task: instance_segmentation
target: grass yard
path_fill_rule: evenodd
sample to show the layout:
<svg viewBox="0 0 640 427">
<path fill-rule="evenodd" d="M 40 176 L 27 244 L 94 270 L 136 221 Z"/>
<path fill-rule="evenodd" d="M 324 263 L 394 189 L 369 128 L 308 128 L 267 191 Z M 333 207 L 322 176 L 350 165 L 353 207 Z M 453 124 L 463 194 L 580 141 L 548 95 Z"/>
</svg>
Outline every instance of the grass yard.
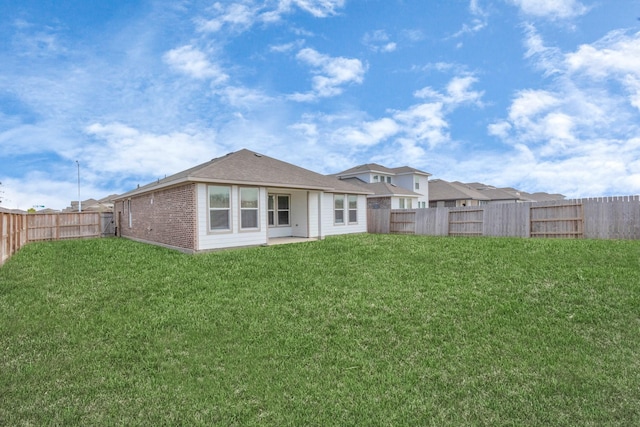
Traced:
<svg viewBox="0 0 640 427">
<path fill-rule="evenodd" d="M 488 425 L 493 426 L 632 426 L 640 421 L 640 241 L 555 240 L 492 238 L 439 238 L 415 236 L 359 235 L 328 238 L 324 241 L 191 255 L 121 239 L 102 239 L 28 244 L 0 269 L 0 425 L 49 425 L 394 426 Z"/>
</svg>

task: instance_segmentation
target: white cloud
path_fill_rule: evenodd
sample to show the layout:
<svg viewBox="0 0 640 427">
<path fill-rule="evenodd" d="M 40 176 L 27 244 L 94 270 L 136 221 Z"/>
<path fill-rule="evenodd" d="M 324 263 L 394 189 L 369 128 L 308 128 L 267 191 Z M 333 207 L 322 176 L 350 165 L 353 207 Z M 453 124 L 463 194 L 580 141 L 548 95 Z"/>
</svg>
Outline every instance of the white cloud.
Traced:
<svg viewBox="0 0 640 427">
<path fill-rule="evenodd" d="M 536 17 L 555 19 L 564 19 L 573 18 L 585 14 L 589 9 L 579 1 L 575 0 L 507 0 L 507 2 L 519 7 L 524 14 Z"/>
<path fill-rule="evenodd" d="M 292 4 L 309 13 L 315 17 L 322 18 L 338 14 L 337 13 L 337 9 L 344 7 L 345 0 L 280 0 L 281 7 L 285 10 L 287 5 Z M 285 5 L 284 9 L 282 5 Z"/>
<path fill-rule="evenodd" d="M 640 134 L 640 118 L 637 113 L 640 102 L 640 63 L 636 59 L 640 54 L 640 35 L 615 31 L 591 45 L 582 45 L 575 51 L 564 54 L 555 48 L 539 48 L 545 44 L 537 35 L 531 58 L 537 61 L 541 69 L 554 71 L 554 78 L 545 89 L 524 89 L 515 94 L 506 119 L 497 121 L 488 126 L 487 132 L 512 145 L 516 151 L 508 162 L 519 162 L 521 168 L 508 171 L 514 183 L 525 178 L 539 189 L 563 192 L 570 196 L 609 194 L 609 188 L 627 188 L 627 194 L 640 192 L 640 183 L 637 179 L 640 168 L 640 146 L 637 139 L 628 136 Z M 520 158 L 527 152 L 526 162 Z"/>
<path fill-rule="evenodd" d="M 57 180 L 45 173 L 39 172 L 30 172 L 20 179 L 2 178 L 3 201 L 0 207 L 27 210 L 31 208 L 41 209 L 43 208 L 62 209 L 70 205 L 70 201 L 78 199 L 77 174 L 75 164 L 67 169 L 68 174 L 71 179 L 64 181 Z M 99 197 L 108 196 L 91 185 L 81 181 L 81 198 Z"/>
<path fill-rule="evenodd" d="M 427 144 L 432 148 L 439 144 L 448 141 L 450 137 L 447 131 L 449 125 L 445 118 L 445 114 L 443 110 L 443 104 L 440 102 L 434 102 L 415 105 L 405 110 L 395 112 L 393 116 L 397 121 L 401 123 L 406 134 L 410 137 Z"/>
<path fill-rule="evenodd" d="M 334 126 L 333 130 L 328 131 L 327 140 L 337 144 L 346 144 L 355 149 L 364 149 L 376 146 L 376 150 L 385 149 L 382 143 L 391 141 L 396 155 L 400 155 L 399 147 L 413 153 L 424 153 L 425 147 L 431 149 L 451 141 L 449 130 L 450 126 L 447 117 L 452 111 L 463 105 L 481 105 L 482 93 L 471 90 L 471 86 L 478 80 L 474 77 L 467 75 L 453 77 L 447 85 L 444 92 L 439 92 L 429 87 L 421 89 L 414 94 L 417 98 L 425 101 L 401 110 L 389 110 L 389 117 L 384 117 L 373 120 L 364 120 L 351 116 L 340 118 L 333 118 L 332 123 L 324 123 L 328 126 Z"/>
<path fill-rule="evenodd" d="M 304 48 L 298 52 L 297 57 L 298 60 L 312 67 L 312 73 L 316 74 L 312 77 L 312 83 L 313 91 L 305 94 L 294 94 L 290 98 L 297 101 L 309 101 L 318 98 L 329 97 L 338 95 L 343 92 L 343 86 L 354 83 L 362 83 L 366 69 L 361 60 L 341 57 L 332 57 L 328 55 L 322 54 L 311 48 Z"/>
<path fill-rule="evenodd" d="M 476 91 L 470 90 L 471 86 L 477 82 L 477 78 L 471 75 L 454 76 L 447 85 L 445 93 L 439 92 L 430 87 L 426 87 L 414 92 L 414 96 L 418 98 L 435 100 L 454 108 L 461 104 L 468 103 L 475 104 L 482 107 L 481 99 L 484 93 Z"/>
<path fill-rule="evenodd" d="M 534 26 L 530 24 L 525 24 L 525 38 L 524 43 L 526 48 L 525 57 L 526 58 L 534 60 L 535 66 L 548 76 L 556 74 L 561 72 L 560 65 L 562 55 L 560 50 L 558 48 L 546 46 L 542 37 Z"/>
<path fill-rule="evenodd" d="M 483 92 L 474 91 L 470 89 L 473 84 L 477 82 L 477 78 L 473 76 L 456 76 L 447 85 L 447 96 L 445 99 L 447 103 L 456 105 L 464 103 L 473 103 L 481 106 L 481 99 L 483 95 Z"/>
<path fill-rule="evenodd" d="M 397 47 L 396 43 L 391 41 L 389 35 L 383 30 L 375 30 L 377 31 L 369 32 L 365 33 L 362 39 L 363 44 L 371 50 L 375 52 L 381 52 L 386 53 L 395 51 Z"/>
<path fill-rule="evenodd" d="M 197 79 L 209 79 L 215 84 L 219 84 L 225 82 L 229 77 L 219 66 L 210 62 L 207 58 L 206 54 L 197 48 L 191 45 L 187 45 L 168 51 L 164 56 L 165 62 L 175 69 Z"/>
<path fill-rule="evenodd" d="M 202 32 L 218 32 L 224 29 L 236 32 L 242 32 L 248 30 L 257 23 L 263 23 L 267 24 L 280 22 L 283 15 L 291 14 L 297 9 L 302 10 L 317 18 L 324 18 L 336 15 L 339 9 L 344 7 L 345 0 L 278 0 L 274 7 L 272 2 L 266 2 L 259 4 L 252 0 L 231 2 L 215 2 L 210 10 L 215 16 L 209 19 L 202 18 L 196 19 L 198 30 Z"/>
<path fill-rule="evenodd" d="M 565 61 L 568 71 L 573 72 L 581 72 L 594 78 L 600 78 L 612 75 L 631 75 L 640 76 L 640 32 L 630 35 L 622 31 L 615 31 L 610 33 L 602 39 L 591 45 L 585 44 L 580 46 L 576 52 L 568 53 L 565 57 Z"/>
<path fill-rule="evenodd" d="M 640 78 L 633 76 L 629 75 L 624 77 L 623 81 L 629 92 L 629 100 L 631 104 L 639 110 L 640 110 Z"/>
<path fill-rule="evenodd" d="M 92 170 L 98 170 L 107 175 L 114 176 L 120 174 L 145 177 L 152 176 L 159 177 L 174 173 L 200 163 L 205 159 L 215 158 L 214 146 L 215 136 L 196 130 L 190 130 L 165 134 L 157 134 L 146 132 L 142 132 L 137 129 L 121 123 L 115 122 L 106 124 L 94 123 L 86 128 L 86 134 L 95 139 L 96 143 L 84 148 L 80 155 Z"/>
<path fill-rule="evenodd" d="M 225 4 L 216 1 L 211 9 L 216 16 L 211 19 L 206 19 L 200 18 L 196 20 L 198 30 L 204 32 L 217 32 L 226 27 L 233 31 L 243 31 L 251 27 L 256 20 L 260 9 L 251 2 L 236 2 Z"/>
<path fill-rule="evenodd" d="M 339 129 L 334 136 L 335 139 L 340 140 L 351 145 L 362 146 L 372 146 L 377 144 L 396 134 L 400 128 L 396 121 L 389 118 L 384 118 L 374 121 L 363 122 L 356 126 L 349 126 Z"/>
<path fill-rule="evenodd" d="M 478 32 L 482 30 L 487 26 L 488 22 L 488 13 L 482 8 L 477 0 L 471 0 L 469 6 L 469 11 L 472 15 L 472 19 L 470 23 L 464 23 L 460 30 L 453 34 L 452 38 L 457 38 L 469 34 L 473 34 Z"/>
<path fill-rule="evenodd" d="M 228 86 L 215 92 L 220 95 L 221 95 L 228 104 L 229 105 L 238 108 L 245 108 L 256 109 L 260 106 L 267 104 L 269 102 L 273 101 L 273 98 L 261 91 L 244 87 Z"/>
</svg>

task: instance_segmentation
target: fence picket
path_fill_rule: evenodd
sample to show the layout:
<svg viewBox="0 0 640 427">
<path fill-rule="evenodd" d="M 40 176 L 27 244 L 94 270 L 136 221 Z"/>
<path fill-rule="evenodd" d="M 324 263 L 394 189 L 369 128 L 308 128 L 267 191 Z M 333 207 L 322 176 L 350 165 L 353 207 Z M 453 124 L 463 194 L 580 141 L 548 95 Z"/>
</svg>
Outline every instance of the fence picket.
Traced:
<svg viewBox="0 0 640 427">
<path fill-rule="evenodd" d="M 55 240 L 100 237 L 107 235 L 113 235 L 113 228 L 112 224 L 113 214 L 104 212 L 63 213 L 41 214 L 27 214 L 4 211 L 0 211 L 0 266 L 25 244 L 31 242 L 47 240 Z"/>
<path fill-rule="evenodd" d="M 415 234 L 442 236 L 451 235 L 473 235 L 515 237 L 576 237 L 610 239 L 640 239 L 640 195 L 629 196 L 586 198 L 581 199 L 540 202 L 489 204 L 477 207 L 435 208 L 408 210 L 370 209 L 368 213 L 368 230 L 372 233 L 389 233 L 390 219 L 395 212 L 415 212 Z"/>
</svg>

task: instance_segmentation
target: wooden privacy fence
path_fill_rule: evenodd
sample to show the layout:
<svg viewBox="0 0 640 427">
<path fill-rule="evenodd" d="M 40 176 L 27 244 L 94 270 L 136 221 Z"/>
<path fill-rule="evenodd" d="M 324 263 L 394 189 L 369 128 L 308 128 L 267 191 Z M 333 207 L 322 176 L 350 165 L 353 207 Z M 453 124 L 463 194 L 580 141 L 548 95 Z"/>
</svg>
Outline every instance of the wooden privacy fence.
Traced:
<svg viewBox="0 0 640 427">
<path fill-rule="evenodd" d="M 113 214 L 109 212 L 56 213 L 42 214 L 28 214 L 0 211 L 0 266 L 4 263 L 10 256 L 27 243 L 37 241 L 102 237 L 114 235 Z"/>
<path fill-rule="evenodd" d="M 16 214 L 8 212 L 0 211 L 0 266 L 14 253 L 24 245 L 27 243 L 26 220 L 25 215 L 21 214 Z"/>
<path fill-rule="evenodd" d="M 537 202 L 490 204 L 476 207 L 438 208 L 408 210 L 368 209 L 368 232 L 373 233 L 410 233 L 422 235 L 447 236 L 489 236 L 624 239 L 640 239 L 640 196 L 613 197 Z"/>
</svg>

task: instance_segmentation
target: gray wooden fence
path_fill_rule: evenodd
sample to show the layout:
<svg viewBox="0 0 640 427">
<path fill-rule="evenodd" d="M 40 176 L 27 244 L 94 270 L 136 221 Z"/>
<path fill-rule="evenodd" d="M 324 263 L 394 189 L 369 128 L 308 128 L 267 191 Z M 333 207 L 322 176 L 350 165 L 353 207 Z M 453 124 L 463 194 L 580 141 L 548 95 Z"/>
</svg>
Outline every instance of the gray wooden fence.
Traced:
<svg viewBox="0 0 640 427">
<path fill-rule="evenodd" d="M 0 211 L 0 267 L 14 253 L 27 243 L 37 241 L 102 237 L 114 235 L 113 213 L 109 212 L 56 213 L 42 214 L 37 213 L 31 214 L 4 211 Z"/>
<path fill-rule="evenodd" d="M 368 232 L 373 233 L 410 233 L 422 235 L 445 236 L 490 236 L 620 239 L 640 239 L 640 196 L 626 196 L 538 202 L 490 204 L 476 207 L 438 208 L 408 210 L 368 209 Z"/>
</svg>

